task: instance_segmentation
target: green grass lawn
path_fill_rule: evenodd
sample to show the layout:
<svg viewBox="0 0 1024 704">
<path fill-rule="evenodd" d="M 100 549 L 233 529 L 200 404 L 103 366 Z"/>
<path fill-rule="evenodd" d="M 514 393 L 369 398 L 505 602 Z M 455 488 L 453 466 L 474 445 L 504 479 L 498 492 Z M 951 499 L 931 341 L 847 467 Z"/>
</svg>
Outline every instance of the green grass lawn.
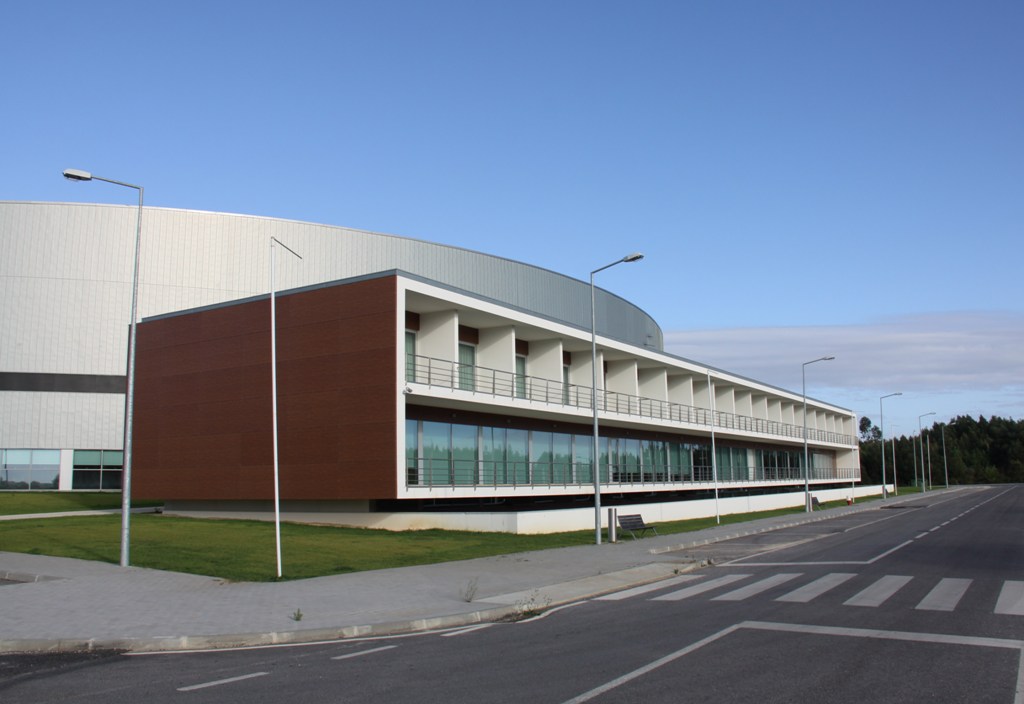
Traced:
<svg viewBox="0 0 1024 704">
<path fill-rule="evenodd" d="M 440 562 L 582 544 L 593 541 L 592 531 L 537 536 L 436 530 L 401 532 L 281 523 L 284 578 L 291 579 Z M 150 514 L 135 514 L 131 522 L 131 564 L 137 566 L 208 575 L 235 581 L 265 581 L 274 579 L 276 572 L 274 523 L 257 521 L 196 519 Z M 119 515 L 18 520 L 0 522 L 0 550 L 51 555 L 118 563 L 120 546 L 120 519 Z"/>
<path fill-rule="evenodd" d="M 398 532 L 282 523 L 283 578 L 292 579 L 441 562 L 592 543 L 593 530 L 543 535 L 527 535 L 434 530 Z M 207 575 L 234 581 L 271 581 L 276 575 L 275 529 L 271 522 L 232 520 L 194 519 L 153 514 L 135 514 L 131 522 L 131 564 L 135 566 Z M 120 516 L 70 517 L 0 521 L 0 550 L 118 563 L 120 546 Z M 118 494 L 38 494 L 47 498 L 41 503 L 33 503 L 28 494 L 0 494 L 0 507 L 9 501 L 23 507 L 36 506 L 29 511 L 17 510 L 13 513 L 56 511 L 61 502 L 68 500 L 69 509 L 120 506 Z M 714 518 L 657 523 L 660 535 L 689 532 L 716 525 Z M 801 513 L 802 507 L 775 511 L 721 516 L 722 525 L 779 515 Z M 845 501 L 823 504 L 823 507 L 845 505 Z"/>
<path fill-rule="evenodd" d="M 121 494 L 117 492 L 58 492 L 24 491 L 22 492 L 0 492 L 0 515 L 12 515 L 121 508 Z M 160 505 L 161 502 L 132 502 L 135 507 Z"/>
</svg>

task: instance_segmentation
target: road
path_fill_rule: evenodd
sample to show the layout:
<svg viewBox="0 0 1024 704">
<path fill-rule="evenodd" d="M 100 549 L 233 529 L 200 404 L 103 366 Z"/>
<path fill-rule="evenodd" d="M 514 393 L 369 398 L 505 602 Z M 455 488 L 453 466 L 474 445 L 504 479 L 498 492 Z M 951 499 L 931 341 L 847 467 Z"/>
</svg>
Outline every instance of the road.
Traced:
<svg viewBox="0 0 1024 704">
<path fill-rule="evenodd" d="M 570 605 L 524 621 L 402 637 L 231 651 L 54 659 L 26 674 L 0 675 L 0 698 L 9 702 L 328 702 L 531 702 L 538 704 L 645 702 L 953 702 L 1024 704 L 1024 487 L 1009 486 L 932 494 L 831 520 L 712 545 L 691 554 L 715 560 L 713 566 L 652 585 Z"/>
</svg>

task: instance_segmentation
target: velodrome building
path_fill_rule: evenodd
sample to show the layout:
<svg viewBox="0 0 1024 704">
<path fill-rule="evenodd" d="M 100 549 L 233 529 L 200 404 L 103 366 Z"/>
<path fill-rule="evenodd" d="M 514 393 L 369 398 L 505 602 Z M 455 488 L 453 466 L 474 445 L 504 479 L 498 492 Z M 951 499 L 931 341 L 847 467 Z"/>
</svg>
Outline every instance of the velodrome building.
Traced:
<svg viewBox="0 0 1024 704">
<path fill-rule="evenodd" d="M 274 495 L 271 384 L 271 238 L 302 256 L 301 261 L 278 246 L 275 267 L 280 492 L 285 519 L 399 528 L 436 526 L 528 532 L 593 526 L 594 478 L 590 284 L 531 265 L 441 244 L 338 227 L 261 217 L 147 207 L 143 210 L 132 488 L 133 497 L 164 500 L 168 510 L 193 515 L 268 516 Z M 94 204 L 0 202 L 0 488 L 19 490 L 120 489 L 132 263 L 137 207 Z M 598 288 L 595 299 L 601 503 L 657 521 L 686 516 L 716 493 L 730 511 L 765 505 L 802 505 L 805 476 L 803 396 L 665 352 L 658 323 L 628 300 Z M 825 497 L 852 492 L 860 477 L 855 417 L 849 410 L 808 398 L 806 421 L 811 490 Z"/>
</svg>

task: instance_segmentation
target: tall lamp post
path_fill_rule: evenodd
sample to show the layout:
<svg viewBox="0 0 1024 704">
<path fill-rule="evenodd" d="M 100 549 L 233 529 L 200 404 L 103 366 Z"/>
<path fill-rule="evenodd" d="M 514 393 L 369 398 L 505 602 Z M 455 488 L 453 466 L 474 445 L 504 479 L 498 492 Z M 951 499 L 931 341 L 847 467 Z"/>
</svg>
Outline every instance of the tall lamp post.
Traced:
<svg viewBox="0 0 1024 704">
<path fill-rule="evenodd" d="M 944 432 L 945 422 L 940 427 L 941 435 L 942 439 L 943 459 L 944 463 L 945 483 L 945 487 L 947 490 L 949 486 L 948 481 L 948 465 L 947 461 L 946 448 L 944 438 Z"/>
<path fill-rule="evenodd" d="M 132 450 L 136 343 L 136 327 L 142 214 L 144 195 L 144 187 L 94 175 L 89 172 L 76 169 L 66 169 L 62 172 L 66 179 L 76 181 L 101 181 L 138 190 L 138 203 L 133 272 L 129 345 L 123 449 L 122 490 L 122 520 L 120 566 L 129 567 Z"/>
<path fill-rule="evenodd" d="M 805 492 L 805 512 L 811 512 L 812 508 L 812 504 L 809 491 L 809 473 L 810 475 L 807 423 L 806 369 L 806 366 L 817 362 L 834 360 L 835 356 L 826 356 L 802 363 L 802 385 L 803 407 L 803 434 L 804 456 Z"/>
<path fill-rule="evenodd" d="M 922 492 L 928 492 L 928 487 L 925 478 L 924 446 L 924 439 L 921 421 L 924 417 L 936 415 L 935 411 L 919 415 L 919 443 L 920 447 L 921 469 Z"/>
<path fill-rule="evenodd" d="M 273 451 L 274 506 L 275 520 L 276 558 L 277 578 L 282 577 L 282 557 L 280 531 L 280 504 L 279 471 L 277 389 L 276 332 L 276 297 L 275 274 L 275 243 L 281 246 L 301 261 L 302 257 L 282 242 L 271 236 L 270 241 L 270 290 L 271 312 L 271 354 Z"/>
<path fill-rule="evenodd" d="M 599 451 L 599 424 L 597 394 L 596 320 L 595 297 L 595 287 L 594 280 L 595 274 L 619 264 L 639 261 L 645 256 L 641 253 L 637 252 L 628 255 L 616 261 L 591 271 L 590 278 L 592 338 L 592 400 L 593 422 L 593 472 L 595 515 L 595 544 L 600 545 L 602 541 L 601 534 L 600 472 Z"/>
<path fill-rule="evenodd" d="M 880 407 L 881 457 L 882 455 L 882 477 L 883 499 L 887 498 L 886 471 L 884 444 L 884 440 L 885 436 L 884 431 L 883 399 L 895 396 L 900 396 L 903 392 L 895 392 L 880 397 L 879 401 Z M 895 479 L 894 484 L 895 487 Z"/>
<path fill-rule="evenodd" d="M 719 491 L 717 468 L 715 433 L 716 414 L 715 405 L 715 394 L 714 387 L 712 382 L 710 369 L 707 369 L 707 374 L 709 397 L 711 428 L 711 455 L 715 498 L 716 518 L 716 524 L 720 524 Z"/>
<path fill-rule="evenodd" d="M 898 496 L 898 475 L 896 459 L 896 446 L 897 442 L 896 440 L 895 425 L 893 425 L 893 439 L 891 444 L 892 460 L 892 467 L 894 486 L 894 495 Z"/>
</svg>

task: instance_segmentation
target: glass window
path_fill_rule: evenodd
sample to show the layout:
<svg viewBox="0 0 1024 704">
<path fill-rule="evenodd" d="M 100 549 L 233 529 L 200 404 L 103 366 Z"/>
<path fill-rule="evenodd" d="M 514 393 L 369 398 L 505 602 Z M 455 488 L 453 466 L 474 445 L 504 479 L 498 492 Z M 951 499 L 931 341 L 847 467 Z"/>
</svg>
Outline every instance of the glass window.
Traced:
<svg viewBox="0 0 1024 704">
<path fill-rule="evenodd" d="M 477 483 L 478 448 L 478 426 L 472 425 L 453 424 L 451 427 L 452 431 L 452 451 L 453 483 L 463 485 L 473 485 Z"/>
<path fill-rule="evenodd" d="M 484 427 L 482 431 L 482 451 L 483 459 L 481 469 L 481 483 L 487 485 L 497 485 L 509 483 L 508 475 L 505 461 L 506 445 L 506 428 Z"/>
<path fill-rule="evenodd" d="M 576 435 L 574 439 L 574 452 L 576 476 L 577 481 L 581 483 L 593 483 L 593 435 Z"/>
<path fill-rule="evenodd" d="M 600 470 L 599 479 L 599 483 L 604 483 L 609 482 L 610 472 L 617 462 L 615 448 L 607 437 L 599 437 L 598 449 Z"/>
<path fill-rule="evenodd" d="M 572 463 L 572 436 L 567 434 L 555 433 L 552 436 L 552 482 L 562 484 L 567 484 L 573 482 Z"/>
<path fill-rule="evenodd" d="M 451 424 L 423 420 L 422 425 L 422 452 L 423 476 L 427 485 L 440 485 L 451 484 Z"/>
<path fill-rule="evenodd" d="M 27 469 L 31 466 L 31 450 L 21 449 L 7 449 L 5 455 L 5 466 L 10 467 L 23 467 Z"/>
<path fill-rule="evenodd" d="M 97 490 L 101 488 L 101 472 L 97 470 L 81 470 L 73 472 L 72 483 L 72 489 L 78 489 Z"/>
<path fill-rule="evenodd" d="M 4 461 L 0 471 L 0 489 L 19 490 L 26 490 L 31 488 L 31 450 L 7 449 L 4 455 Z"/>
<path fill-rule="evenodd" d="M 98 450 L 75 450 L 73 454 L 73 469 L 98 469 L 102 467 L 102 451 Z"/>
<path fill-rule="evenodd" d="M 532 484 L 550 484 L 552 480 L 552 454 L 551 449 L 552 433 L 544 431 L 533 431 L 531 439 L 531 452 Z"/>
<path fill-rule="evenodd" d="M 529 434 L 527 430 L 507 429 L 507 453 L 506 458 L 508 471 L 511 476 L 511 482 L 517 485 L 528 484 L 530 479 L 529 470 Z"/>
<path fill-rule="evenodd" d="M 526 398 L 527 394 L 527 361 L 525 356 L 517 355 L 515 359 L 515 394 L 517 398 Z"/>
<path fill-rule="evenodd" d="M 119 450 L 74 450 L 73 459 L 72 489 L 102 489 L 117 490 L 122 488 L 123 453 Z"/>
<path fill-rule="evenodd" d="M 59 485 L 60 461 L 60 450 L 41 449 L 32 451 L 31 468 L 31 476 L 28 488 L 42 490 L 57 489 Z M 118 477 L 117 488 L 120 488 L 120 481 Z"/>
<path fill-rule="evenodd" d="M 458 363 L 458 379 L 459 389 L 471 391 L 475 391 L 475 346 L 464 343 L 460 343 L 458 349 L 458 354 L 459 358 Z"/>
<path fill-rule="evenodd" d="M 406 443 L 406 476 L 407 484 L 412 485 L 417 485 L 421 483 L 421 475 L 419 459 L 419 439 L 418 435 L 419 425 L 419 421 L 407 419 L 405 423 Z"/>
<path fill-rule="evenodd" d="M 704 482 L 711 481 L 714 477 L 714 469 L 710 449 L 710 445 L 694 445 L 692 449 L 694 476 L 695 481 L 700 481 Z"/>
<path fill-rule="evenodd" d="M 416 333 L 413 331 L 405 331 L 405 338 L 406 368 L 406 381 L 416 382 Z"/>
</svg>

